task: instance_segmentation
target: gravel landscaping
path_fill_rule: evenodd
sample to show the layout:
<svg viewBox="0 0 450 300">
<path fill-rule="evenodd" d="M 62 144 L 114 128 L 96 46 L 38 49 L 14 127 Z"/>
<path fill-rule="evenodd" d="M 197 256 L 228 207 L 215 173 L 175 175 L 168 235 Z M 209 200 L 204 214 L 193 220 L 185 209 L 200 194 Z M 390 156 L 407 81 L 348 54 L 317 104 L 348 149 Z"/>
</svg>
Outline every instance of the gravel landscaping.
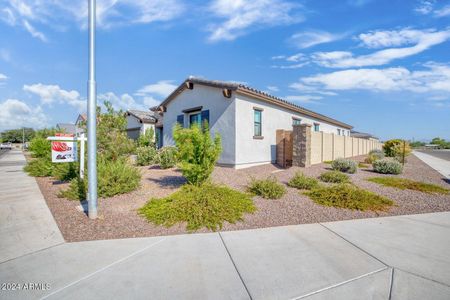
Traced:
<svg viewBox="0 0 450 300">
<path fill-rule="evenodd" d="M 186 233 L 185 224 L 179 224 L 169 228 L 153 225 L 137 214 L 137 210 L 141 207 L 152 197 L 163 197 L 172 193 L 186 182 L 177 169 L 163 170 L 156 166 L 140 168 L 142 173 L 141 187 L 136 191 L 126 194 L 105 199 L 99 199 L 99 220 L 89 220 L 80 208 L 80 202 L 63 199 L 56 196 L 61 188 L 67 188 L 67 183 L 59 183 L 47 178 L 36 178 L 40 188 L 54 217 L 66 240 L 70 242 L 75 241 L 167 235 Z M 253 197 L 257 210 L 254 214 L 247 214 L 244 221 L 233 224 L 224 223 L 223 231 L 330 221 L 381 216 L 450 211 L 450 195 L 429 194 L 408 190 L 401 190 L 376 184 L 365 179 L 376 176 L 393 176 L 378 174 L 369 169 L 358 169 L 357 174 L 348 174 L 352 182 L 358 186 L 386 197 L 394 201 L 394 205 L 387 212 L 355 211 L 318 205 L 294 188 L 287 187 L 287 192 L 281 199 L 271 200 Z M 286 170 L 280 169 L 273 165 L 266 165 L 240 170 L 220 167 L 216 167 L 212 177 L 216 183 L 221 183 L 242 191 L 246 191 L 246 185 L 250 178 L 265 178 L 271 174 L 285 185 L 300 170 L 306 175 L 317 177 L 323 172 L 330 170 L 330 164 L 319 164 L 306 169 L 294 167 Z M 395 176 L 439 185 L 449 190 L 450 185 L 443 180 L 441 175 L 414 156 L 409 155 L 403 174 Z M 353 159 L 361 163 L 365 157 L 358 157 Z M 209 230 L 202 229 L 196 232 L 206 232 Z"/>
</svg>

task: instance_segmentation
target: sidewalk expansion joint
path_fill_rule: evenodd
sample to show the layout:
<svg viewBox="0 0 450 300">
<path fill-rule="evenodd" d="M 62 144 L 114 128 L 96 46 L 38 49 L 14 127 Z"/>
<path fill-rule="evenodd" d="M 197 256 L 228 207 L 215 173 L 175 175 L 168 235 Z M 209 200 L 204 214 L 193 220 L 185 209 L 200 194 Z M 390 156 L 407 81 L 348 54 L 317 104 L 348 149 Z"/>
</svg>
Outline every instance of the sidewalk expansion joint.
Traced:
<svg viewBox="0 0 450 300">
<path fill-rule="evenodd" d="M 241 275 L 230 253 L 226 245 L 220 232 L 218 232 L 220 238 L 229 257 L 240 279 L 248 295 L 251 300 L 253 299 L 250 292 Z"/>
<path fill-rule="evenodd" d="M 342 239 L 354 247 L 371 257 L 387 267 L 393 267 L 389 265 L 381 260 L 370 253 L 358 246 L 347 239 L 329 228 L 322 223 L 317 223 L 322 226 L 329 231 L 338 237 Z"/>
<path fill-rule="evenodd" d="M 338 287 L 349 283 L 372 275 L 386 270 L 390 268 L 384 267 L 379 269 L 350 279 L 324 288 L 309 293 L 301 296 L 290 299 L 293 300 L 303 299 L 305 298 L 322 292 Z"/>
<path fill-rule="evenodd" d="M 58 293 L 65 289 L 70 287 L 78 283 L 95 275 L 120 263 L 125 261 L 130 258 L 145 251 L 162 242 L 166 240 L 163 237 L 162 239 L 151 244 L 122 258 L 107 265 L 77 280 L 73 281 L 73 282 L 58 289 L 49 294 L 46 295 L 39 299 L 45 299 Z"/>
<path fill-rule="evenodd" d="M 64 240 L 63 242 L 47 247 L 41 249 L 28 253 L 12 258 L 2 262 L 0 262 L 0 265 L 10 262 L 14 260 L 18 259 L 35 254 L 43 251 L 48 250 L 52 248 L 66 244 L 66 243 Z"/>
<path fill-rule="evenodd" d="M 389 292 L 388 299 L 390 300 L 392 296 L 393 283 L 394 279 L 394 268 L 391 269 L 390 283 Z"/>
</svg>

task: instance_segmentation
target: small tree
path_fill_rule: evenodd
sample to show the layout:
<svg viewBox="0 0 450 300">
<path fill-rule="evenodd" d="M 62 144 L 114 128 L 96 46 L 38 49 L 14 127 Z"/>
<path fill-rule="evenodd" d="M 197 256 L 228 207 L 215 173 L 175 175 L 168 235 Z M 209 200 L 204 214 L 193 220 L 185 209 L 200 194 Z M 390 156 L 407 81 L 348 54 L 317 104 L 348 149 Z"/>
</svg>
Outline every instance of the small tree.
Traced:
<svg viewBox="0 0 450 300">
<path fill-rule="evenodd" d="M 384 143 L 383 148 L 384 152 L 387 157 L 403 158 L 405 157 L 411 153 L 411 149 L 408 142 L 405 141 L 400 139 L 392 139 L 394 140 L 389 140 Z"/>
<path fill-rule="evenodd" d="M 210 134 L 208 123 L 206 121 L 201 129 L 200 126 L 193 126 L 190 128 L 182 128 L 178 123 L 174 128 L 174 139 L 179 152 L 178 157 L 180 161 L 180 167 L 184 176 L 188 182 L 195 185 L 199 185 L 208 180 L 220 155 L 222 150 L 221 143 L 221 139 L 220 135 L 216 134 L 213 141 Z"/>
</svg>

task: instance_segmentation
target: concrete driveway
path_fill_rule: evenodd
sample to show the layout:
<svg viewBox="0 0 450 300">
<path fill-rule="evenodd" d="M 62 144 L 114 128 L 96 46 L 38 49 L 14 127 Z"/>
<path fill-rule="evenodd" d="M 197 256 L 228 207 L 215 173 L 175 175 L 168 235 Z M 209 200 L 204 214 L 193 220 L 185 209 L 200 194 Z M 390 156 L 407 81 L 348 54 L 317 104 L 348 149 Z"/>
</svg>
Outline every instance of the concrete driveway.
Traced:
<svg viewBox="0 0 450 300">
<path fill-rule="evenodd" d="M 70 243 L 62 243 L 58 240 L 53 240 L 45 247 L 29 247 L 26 254 L 19 248 L 16 254 L 8 252 L 8 260 L 0 263 L 0 283 L 4 284 L 0 292 L 0 299 L 450 299 L 450 212 L 428 214 L 355 220 L 317 224 L 299 225 L 229 232 Z M 43 226 L 42 217 L 30 218 L 23 213 L 2 221 L 11 235 L 19 235 L 23 228 L 11 225 L 18 219 L 26 218 L 27 223 L 35 221 Z M 14 249 L 19 243 L 14 239 L 1 239 L 2 249 Z M 24 235 L 23 240 L 45 239 L 46 235 Z M 37 190 L 29 187 L 31 191 L 37 193 L 33 199 L 45 205 Z M 55 231 L 53 225 L 47 222 L 49 232 Z M 17 181 L 30 179 L 18 176 Z M 21 203 L 12 201 L 9 205 L 14 209 L 14 203 Z"/>
</svg>

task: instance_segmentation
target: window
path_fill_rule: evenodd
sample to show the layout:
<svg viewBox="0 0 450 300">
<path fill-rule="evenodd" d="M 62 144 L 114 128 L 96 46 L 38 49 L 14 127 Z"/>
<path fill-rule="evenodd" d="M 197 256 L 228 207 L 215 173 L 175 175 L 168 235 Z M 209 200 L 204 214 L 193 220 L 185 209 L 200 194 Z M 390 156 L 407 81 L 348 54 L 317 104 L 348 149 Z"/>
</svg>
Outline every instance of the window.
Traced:
<svg viewBox="0 0 450 300">
<path fill-rule="evenodd" d="M 201 117 L 201 113 L 199 111 L 198 113 L 190 114 L 189 117 L 189 122 L 190 126 L 193 126 L 194 124 L 198 124 L 196 125 L 201 126 L 202 121 Z"/>
<path fill-rule="evenodd" d="M 341 129 L 337 129 L 337 134 L 340 135 L 341 135 Z"/>
<path fill-rule="evenodd" d="M 293 122 L 292 125 L 300 125 L 301 123 L 301 119 L 295 118 L 293 118 Z"/>
<path fill-rule="evenodd" d="M 320 124 L 318 123 L 314 123 L 314 131 L 318 132 L 319 130 L 320 132 Z"/>
<path fill-rule="evenodd" d="M 254 136 L 258 137 L 262 136 L 262 111 L 257 109 L 254 109 Z"/>
</svg>

